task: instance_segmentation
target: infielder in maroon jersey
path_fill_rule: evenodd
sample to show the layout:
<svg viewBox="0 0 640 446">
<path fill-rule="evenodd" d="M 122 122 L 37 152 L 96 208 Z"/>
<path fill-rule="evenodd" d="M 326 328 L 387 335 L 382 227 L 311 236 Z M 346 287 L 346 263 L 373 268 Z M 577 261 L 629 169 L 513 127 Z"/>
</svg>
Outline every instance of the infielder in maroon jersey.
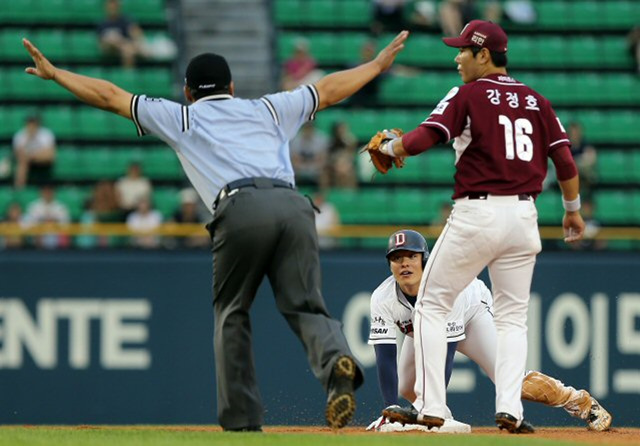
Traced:
<svg viewBox="0 0 640 446">
<path fill-rule="evenodd" d="M 484 268 L 488 267 L 492 285 L 497 335 L 495 420 L 499 427 L 513 433 L 533 432 L 533 427 L 524 420 L 520 396 L 527 355 L 527 312 L 533 271 L 537 253 L 541 250 L 535 203 L 547 171 L 547 157 L 552 158 L 563 197 L 565 242 L 572 242 L 583 238 L 584 223 L 580 214 L 579 179 L 565 131 L 547 99 L 507 74 L 507 36 L 500 26 L 490 22 L 475 20 L 465 26 L 459 37 L 443 38 L 445 45 L 460 48 L 455 60 L 464 85 L 452 89 L 440 102 L 427 119 L 412 131 L 381 146 L 380 152 L 399 157 L 416 155 L 439 143 L 453 142 L 456 158 L 454 208 L 430 256 L 423 275 L 416 305 L 415 326 L 416 399 L 413 407 L 385 410 L 384 415 L 394 421 L 435 426 L 442 426 L 446 411 L 445 381 L 446 337 L 445 320 L 457 296 Z"/>
</svg>

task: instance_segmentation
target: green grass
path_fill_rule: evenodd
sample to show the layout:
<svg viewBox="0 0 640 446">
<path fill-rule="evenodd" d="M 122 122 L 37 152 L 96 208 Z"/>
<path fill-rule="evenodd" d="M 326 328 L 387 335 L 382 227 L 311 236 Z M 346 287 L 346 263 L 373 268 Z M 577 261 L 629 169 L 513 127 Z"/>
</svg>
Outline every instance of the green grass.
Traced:
<svg viewBox="0 0 640 446">
<path fill-rule="evenodd" d="M 0 427 L 0 446 L 44 445 L 69 446 L 143 446 L 147 445 L 160 446 L 170 445 L 205 446 L 219 445 L 232 446 L 305 446 L 309 445 L 382 446 L 414 446 L 418 443 L 430 446 L 499 446 L 574 445 L 578 443 L 515 436 L 411 434 L 404 434 L 346 433 L 244 433 L 229 433 L 205 431 L 182 430 L 178 427 L 158 428 L 148 427 L 141 428 L 113 427 L 8 427 Z"/>
</svg>

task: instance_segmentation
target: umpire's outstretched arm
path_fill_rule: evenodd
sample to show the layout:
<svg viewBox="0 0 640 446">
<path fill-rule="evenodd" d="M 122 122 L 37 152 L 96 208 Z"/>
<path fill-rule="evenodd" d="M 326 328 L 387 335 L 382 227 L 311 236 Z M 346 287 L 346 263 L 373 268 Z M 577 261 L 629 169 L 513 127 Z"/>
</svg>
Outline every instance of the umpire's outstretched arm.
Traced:
<svg viewBox="0 0 640 446">
<path fill-rule="evenodd" d="M 52 80 L 68 90 L 82 101 L 92 106 L 115 113 L 132 120 L 130 104 L 133 95 L 110 82 L 77 74 L 69 71 L 57 68 L 27 39 L 23 39 L 23 44 L 32 57 L 35 67 L 29 67 L 25 69 L 26 73 L 37 76 L 46 80 Z"/>
<path fill-rule="evenodd" d="M 390 67 L 394 61 L 396 56 L 404 47 L 404 43 L 407 39 L 409 35 L 408 31 L 402 31 L 383 49 L 379 52 L 375 59 L 351 69 L 337 72 L 328 75 L 319 80 L 315 85 L 318 92 L 319 100 L 319 104 L 318 111 L 335 104 L 352 95 L 362 88 L 365 85 Z"/>
</svg>

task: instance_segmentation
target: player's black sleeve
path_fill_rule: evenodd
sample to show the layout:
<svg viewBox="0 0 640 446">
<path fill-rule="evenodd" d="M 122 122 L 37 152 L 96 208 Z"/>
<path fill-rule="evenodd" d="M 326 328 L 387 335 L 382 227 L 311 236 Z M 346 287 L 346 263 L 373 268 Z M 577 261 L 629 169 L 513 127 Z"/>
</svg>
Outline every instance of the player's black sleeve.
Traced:
<svg viewBox="0 0 640 446">
<path fill-rule="evenodd" d="M 452 342 L 448 343 L 448 347 L 447 352 L 445 368 L 445 385 L 448 387 L 452 372 L 453 368 L 453 360 L 457 347 L 458 342 Z"/>
<path fill-rule="evenodd" d="M 396 357 L 397 353 L 397 348 L 395 344 L 376 344 L 374 346 L 376 357 L 376 361 L 378 373 L 379 384 L 385 406 L 395 405 L 398 404 L 398 382 Z"/>
</svg>

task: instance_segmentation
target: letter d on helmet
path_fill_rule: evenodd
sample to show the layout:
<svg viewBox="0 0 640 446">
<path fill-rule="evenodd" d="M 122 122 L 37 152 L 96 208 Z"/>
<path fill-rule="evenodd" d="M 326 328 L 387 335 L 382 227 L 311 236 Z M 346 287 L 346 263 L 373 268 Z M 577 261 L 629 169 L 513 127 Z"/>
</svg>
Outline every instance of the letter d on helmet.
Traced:
<svg viewBox="0 0 640 446">
<path fill-rule="evenodd" d="M 429 253 L 429 252 L 426 240 L 421 234 L 413 230 L 403 229 L 392 234 L 389 238 L 386 256 L 388 260 L 391 254 L 397 251 L 404 250 L 414 252 L 418 252 L 423 254 L 423 268 L 426 263 Z"/>
</svg>

